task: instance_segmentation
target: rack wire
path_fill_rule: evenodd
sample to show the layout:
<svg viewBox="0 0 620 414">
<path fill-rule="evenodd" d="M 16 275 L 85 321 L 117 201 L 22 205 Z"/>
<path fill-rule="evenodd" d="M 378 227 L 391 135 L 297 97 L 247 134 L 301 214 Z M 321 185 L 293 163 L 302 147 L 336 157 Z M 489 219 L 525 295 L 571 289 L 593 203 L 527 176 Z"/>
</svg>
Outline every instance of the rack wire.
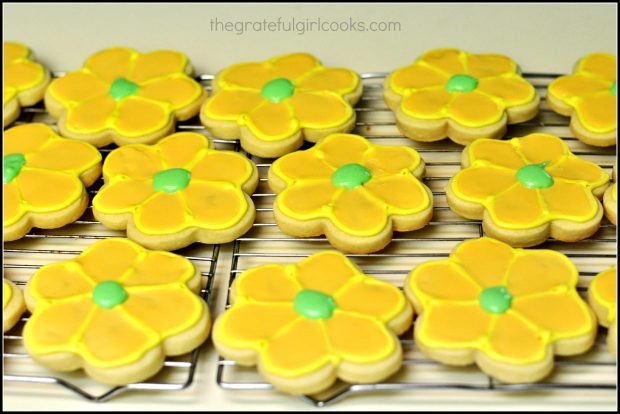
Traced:
<svg viewBox="0 0 620 414">
<path fill-rule="evenodd" d="M 463 219 L 452 213 L 446 203 L 444 189 L 449 179 L 459 170 L 462 147 L 447 140 L 431 143 L 421 143 L 407 139 L 396 128 L 393 114 L 383 103 L 382 86 L 386 73 L 363 73 L 364 93 L 356 108 L 357 122 L 354 132 L 384 145 L 407 145 L 416 149 L 423 157 L 427 166 L 424 181 L 434 194 L 434 216 L 429 226 L 418 231 L 394 234 L 392 244 L 376 254 L 352 254 L 348 255 L 364 272 L 402 288 L 405 277 L 415 266 L 425 261 L 448 257 L 452 249 L 463 240 L 483 236 L 482 222 Z M 572 357 L 556 357 L 554 373 L 543 381 L 535 384 L 505 384 L 488 377 L 475 367 L 458 368 L 445 366 L 429 359 L 417 349 L 411 329 L 401 336 L 404 358 L 402 369 L 385 382 L 374 384 L 348 384 L 340 382 L 320 394 L 298 397 L 315 406 L 325 406 L 352 395 L 382 391 L 399 392 L 414 392 L 417 396 L 430 395 L 435 391 L 465 392 L 480 391 L 493 392 L 500 396 L 509 398 L 522 392 L 554 393 L 561 397 L 579 391 L 615 393 L 617 380 L 616 365 L 605 347 L 606 329 L 601 329 L 593 349 L 584 355 Z M 268 189 L 266 176 L 272 160 L 247 155 L 257 164 L 260 175 L 259 187 L 252 197 L 257 209 L 257 216 L 253 229 L 233 243 L 229 288 L 237 276 L 247 269 L 269 263 L 294 263 L 314 253 L 331 247 L 324 237 L 296 238 L 281 233 L 273 220 L 272 207 L 275 195 Z M 579 142 L 568 129 L 568 119 L 551 111 L 544 100 L 548 82 L 560 75 L 530 73 L 524 75 L 537 89 L 542 98 L 540 114 L 531 121 L 509 127 L 506 138 L 523 136 L 533 132 L 543 132 L 562 136 L 573 152 L 611 172 L 615 158 L 615 148 L 595 148 Z M 550 239 L 539 247 L 559 251 L 571 258 L 581 273 L 577 291 L 585 297 L 589 283 L 596 274 L 615 263 L 617 246 L 616 227 L 604 219 L 599 231 L 589 239 L 574 243 L 565 243 Z M 254 367 L 243 367 L 232 361 L 219 357 L 216 381 L 221 388 L 233 391 L 275 392 L 274 388 L 259 375 Z"/>
<path fill-rule="evenodd" d="M 200 351 L 200 347 L 186 355 L 166 358 L 162 370 L 148 381 L 113 387 L 100 384 L 89 378 L 81 370 L 68 373 L 61 373 L 50 371 L 34 362 L 27 354 L 23 345 L 22 330 L 29 316 L 27 311 L 14 327 L 3 335 L 3 381 L 24 383 L 31 387 L 50 385 L 59 386 L 88 400 L 101 403 L 129 391 L 151 391 L 162 392 L 182 390 L 190 386 L 193 382 Z M 59 229 L 49 230 L 34 229 L 21 240 L 3 243 L 3 276 L 23 287 L 35 271 L 46 264 L 76 257 L 95 241 L 112 237 L 125 237 L 125 232 L 106 229 L 94 217 L 90 205 L 83 216 L 72 224 Z M 202 274 L 200 296 L 208 303 L 210 302 L 220 251 L 220 245 L 204 245 L 197 243 L 174 252 L 188 258 Z M 41 103 L 31 108 L 23 108 L 19 118 L 11 126 L 35 122 L 44 123 L 56 128 L 55 120 L 49 116 Z M 177 131 L 200 130 L 198 119 L 193 119 L 177 125 Z M 228 141 L 213 140 L 217 149 L 236 149 L 237 143 Z M 91 200 L 104 182 L 101 178 L 87 190 Z M 210 89 L 208 82 L 211 76 L 201 76 L 196 79 L 201 82 L 206 89 Z M 111 146 L 99 149 L 104 159 L 115 146 Z M 56 72 L 51 75 L 55 78 L 62 76 L 64 72 Z"/>
</svg>

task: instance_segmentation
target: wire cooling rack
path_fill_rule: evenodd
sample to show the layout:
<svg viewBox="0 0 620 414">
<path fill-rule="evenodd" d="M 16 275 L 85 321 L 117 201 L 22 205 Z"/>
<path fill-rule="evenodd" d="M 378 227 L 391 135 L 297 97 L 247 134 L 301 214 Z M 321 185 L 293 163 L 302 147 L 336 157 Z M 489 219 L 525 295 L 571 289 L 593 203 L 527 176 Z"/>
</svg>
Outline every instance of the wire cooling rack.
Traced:
<svg viewBox="0 0 620 414">
<path fill-rule="evenodd" d="M 39 366 L 26 353 L 22 340 L 22 328 L 30 316 L 27 312 L 14 327 L 3 335 L 3 381 L 27 383 L 35 389 L 42 390 L 38 386 L 53 385 L 62 387 L 90 401 L 103 402 L 125 392 L 132 390 L 165 392 L 185 389 L 193 383 L 200 347 L 187 355 L 166 358 L 163 369 L 155 376 L 145 382 L 113 387 L 100 384 L 86 376 L 81 370 L 68 373 L 55 372 Z M 34 229 L 21 240 L 4 243 L 3 254 L 3 271 L 4 277 L 23 287 L 35 271 L 46 264 L 69 259 L 77 256 L 89 246 L 98 240 L 113 237 L 124 237 L 126 232 L 107 229 L 94 219 L 90 204 L 83 216 L 77 221 L 60 229 L 50 230 Z M 174 252 L 190 259 L 202 275 L 200 295 L 209 304 L 221 246 L 196 244 Z M 55 127 L 55 120 L 48 115 L 43 104 L 28 108 L 23 108 L 19 118 L 11 126 L 34 122 L 40 122 Z M 234 150 L 238 144 L 228 141 L 214 140 L 216 148 Z M 101 178 L 87 190 L 91 200 L 103 183 Z M 192 121 L 177 126 L 178 131 L 199 129 Z M 111 146 L 99 149 L 104 159 L 115 146 Z M 210 79 L 209 75 L 197 78 L 208 90 L 205 79 Z M 63 72 L 55 72 L 52 77 L 63 76 Z"/>
<path fill-rule="evenodd" d="M 483 235 L 481 222 L 463 219 L 452 213 L 446 203 L 444 189 L 448 181 L 460 168 L 460 158 L 463 147 L 446 140 L 432 143 L 420 143 L 405 138 L 396 128 L 393 114 L 383 103 L 382 88 L 386 73 L 363 73 L 364 93 L 356 108 L 357 122 L 354 132 L 384 145 L 407 145 L 416 149 L 426 161 L 426 176 L 424 181 L 434 194 L 434 216 L 429 226 L 418 231 L 394 234 L 392 243 L 385 250 L 372 254 L 352 254 L 348 255 L 364 272 L 402 288 L 405 277 L 415 266 L 426 261 L 447 257 L 458 242 Z M 321 394 L 300 396 L 302 400 L 316 406 L 324 406 L 355 394 L 383 391 L 408 392 L 420 396 L 432 395 L 433 391 L 465 392 L 480 391 L 495 392 L 499 396 L 510 398 L 522 392 L 556 393 L 559 397 L 578 391 L 615 393 L 617 378 L 616 365 L 605 347 L 606 329 L 601 329 L 593 349 L 584 355 L 573 357 L 556 357 L 554 373 L 543 381 L 535 384 L 503 384 L 487 376 L 474 366 L 462 368 L 444 366 L 425 357 L 416 347 L 411 329 L 400 337 L 404 356 L 403 366 L 397 374 L 378 384 L 347 384 L 340 382 Z M 247 269 L 269 263 L 294 263 L 314 253 L 331 247 L 324 237 L 298 238 L 284 235 L 274 223 L 272 208 L 274 197 L 267 185 L 267 173 L 272 160 L 250 156 L 258 167 L 260 175 L 259 187 L 252 198 L 257 208 L 257 217 L 254 225 L 248 233 L 234 242 L 231 263 L 229 288 L 237 276 Z M 547 84 L 558 75 L 531 73 L 524 76 L 535 86 L 542 98 L 540 114 L 534 120 L 515 126 L 509 126 L 506 138 L 523 136 L 533 132 L 545 132 L 563 137 L 574 153 L 599 165 L 610 173 L 615 159 L 615 148 L 597 148 L 588 146 L 575 139 L 568 127 L 568 119 L 551 111 L 544 100 Z M 570 257 L 580 271 L 578 290 L 583 297 L 593 276 L 615 263 L 617 246 L 616 227 L 604 219 L 600 230 L 591 238 L 575 243 L 564 243 L 551 239 L 539 247 L 559 251 Z M 230 360 L 219 358 L 216 376 L 218 386 L 231 391 L 277 392 L 255 372 L 255 367 L 243 367 Z"/>
</svg>

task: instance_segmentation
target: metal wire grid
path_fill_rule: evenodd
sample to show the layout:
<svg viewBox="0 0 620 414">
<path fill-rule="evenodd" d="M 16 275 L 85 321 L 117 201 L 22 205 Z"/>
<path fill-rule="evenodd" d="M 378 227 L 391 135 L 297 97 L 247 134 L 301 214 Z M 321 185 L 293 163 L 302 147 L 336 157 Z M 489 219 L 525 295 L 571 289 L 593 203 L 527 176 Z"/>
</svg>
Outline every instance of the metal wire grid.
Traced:
<svg viewBox="0 0 620 414">
<path fill-rule="evenodd" d="M 356 133 L 386 145 L 408 145 L 420 152 L 426 162 L 427 170 L 424 182 L 432 190 L 434 197 L 434 216 L 428 227 L 414 232 L 394 233 L 393 242 L 381 252 L 369 255 L 357 254 L 348 255 L 364 272 L 402 287 L 404 279 L 414 266 L 425 261 L 447 257 L 455 245 L 464 240 L 481 236 L 483 232 L 481 222 L 462 219 L 451 212 L 445 201 L 445 184 L 459 170 L 462 147 L 446 140 L 433 143 L 418 143 L 405 138 L 396 128 L 392 113 L 383 103 L 382 86 L 386 73 L 369 73 L 361 75 L 365 85 L 364 94 L 355 109 L 357 114 Z M 564 393 L 579 390 L 593 390 L 616 393 L 616 366 L 605 346 L 606 329 L 601 329 L 594 349 L 584 355 L 568 358 L 556 357 L 556 368 L 553 374 L 542 382 L 534 384 L 503 384 L 487 376 L 475 367 L 457 368 L 444 366 L 425 357 L 415 346 L 411 329 L 400 337 L 404 355 L 403 369 L 384 383 L 352 385 L 339 382 L 328 390 L 317 395 L 306 395 L 298 397 L 316 407 L 333 403 L 353 394 L 382 391 L 405 392 L 416 390 L 418 395 L 423 391 L 542 391 Z M 252 198 L 257 208 L 257 218 L 253 227 L 248 233 L 234 242 L 229 283 L 229 289 L 237 276 L 247 269 L 266 263 L 294 263 L 314 253 L 331 247 L 324 237 L 302 238 L 290 237 L 280 232 L 273 220 L 272 208 L 274 197 L 267 185 L 267 173 L 272 161 L 251 156 L 260 171 L 260 185 Z M 532 132 L 547 132 L 563 137 L 574 153 L 599 165 L 609 173 L 615 160 L 615 149 L 590 147 L 576 140 L 568 128 L 568 119 L 550 111 L 544 99 L 548 82 L 560 75 L 530 73 L 524 75 L 537 89 L 542 98 L 540 114 L 534 120 L 515 126 L 509 126 L 507 138 L 522 136 Z M 604 219 L 600 230 L 591 238 L 575 243 L 564 243 L 551 239 L 539 247 L 560 251 L 572 259 L 580 271 L 579 290 L 583 297 L 593 276 L 615 263 L 617 246 L 616 227 Z M 274 392 L 273 387 L 258 375 L 254 367 L 247 368 L 220 357 L 216 377 L 218 385 L 226 390 Z"/>
<path fill-rule="evenodd" d="M 172 391 L 184 389 L 192 384 L 197 364 L 200 348 L 186 355 L 167 358 L 161 371 L 155 376 L 144 382 L 112 387 L 96 383 L 80 370 L 72 373 L 59 373 L 48 370 L 36 364 L 27 354 L 22 343 L 22 332 L 24 324 L 30 317 L 27 311 L 13 329 L 3 334 L 3 381 L 27 383 L 33 387 L 37 384 L 52 384 L 63 387 L 90 401 L 103 402 L 130 390 L 151 391 Z M 97 240 L 113 237 L 125 237 L 125 232 L 106 229 L 94 218 L 90 204 L 83 216 L 77 221 L 60 229 L 48 230 L 34 229 L 21 240 L 4 243 L 3 254 L 3 276 L 23 287 L 34 272 L 45 264 L 73 258 Z M 200 271 L 202 277 L 200 295 L 209 304 L 215 273 L 220 251 L 220 245 L 205 245 L 195 244 L 175 252 L 191 260 Z M 22 109 L 22 113 L 13 125 L 17 125 L 34 122 L 40 122 L 55 127 L 55 120 L 48 115 L 43 104 Z M 198 121 L 194 119 L 176 126 L 179 131 L 203 129 L 197 125 Z M 238 143 L 213 139 L 217 148 L 234 149 Z M 87 190 L 91 201 L 103 182 L 101 178 Z M 210 89 L 206 82 L 211 76 L 201 76 L 196 79 L 202 82 L 205 89 Z M 100 149 L 104 159 L 115 146 Z M 63 76 L 63 72 L 54 72 L 53 77 Z"/>
</svg>

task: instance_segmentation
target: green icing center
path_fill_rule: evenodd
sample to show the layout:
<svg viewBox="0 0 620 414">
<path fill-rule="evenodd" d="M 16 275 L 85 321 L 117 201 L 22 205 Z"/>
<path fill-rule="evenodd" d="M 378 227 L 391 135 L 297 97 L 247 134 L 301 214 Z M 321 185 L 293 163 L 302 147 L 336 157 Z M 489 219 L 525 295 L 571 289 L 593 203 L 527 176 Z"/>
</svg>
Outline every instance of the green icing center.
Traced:
<svg viewBox="0 0 620 414">
<path fill-rule="evenodd" d="M 161 171 L 155 174 L 153 181 L 153 188 L 156 190 L 168 193 L 173 193 L 185 189 L 189 184 L 191 178 L 191 174 L 189 171 L 182 168 L 174 168 Z"/>
<path fill-rule="evenodd" d="M 611 92 L 614 97 L 617 96 L 616 93 L 616 81 L 614 81 L 611 88 Z"/>
<path fill-rule="evenodd" d="M 263 87 L 261 91 L 261 96 L 266 99 L 272 102 L 277 103 L 283 100 L 288 98 L 293 95 L 295 88 L 292 82 L 285 78 L 276 78 L 266 83 Z"/>
<path fill-rule="evenodd" d="M 452 76 L 448 81 L 446 85 L 446 90 L 450 92 L 470 92 L 476 89 L 478 84 L 478 80 L 471 76 L 464 74 L 458 74 Z"/>
<path fill-rule="evenodd" d="M 372 178 L 372 173 L 362 165 L 355 163 L 343 165 L 332 174 L 332 185 L 339 187 L 344 187 L 350 189 L 356 188 L 366 183 Z"/>
<path fill-rule="evenodd" d="M 26 162 L 24 155 L 20 153 L 14 153 L 3 156 L 3 183 L 5 184 L 9 183 L 18 176 L 22 168 Z"/>
<path fill-rule="evenodd" d="M 519 169 L 516 176 L 520 183 L 527 188 L 534 189 L 551 187 L 554 183 L 553 177 L 543 168 L 550 162 L 546 161 L 540 164 L 534 164 L 525 166 Z"/>
<path fill-rule="evenodd" d="M 118 282 L 114 281 L 105 281 L 97 284 L 93 292 L 93 302 L 100 307 L 106 309 L 110 309 L 125 302 L 128 298 L 128 294 Z"/>
<path fill-rule="evenodd" d="M 135 83 L 130 81 L 124 78 L 119 78 L 114 80 L 108 92 L 111 97 L 116 100 L 120 100 L 134 94 L 138 92 L 139 86 Z"/>
<path fill-rule="evenodd" d="M 333 311 L 338 307 L 332 297 L 321 292 L 313 290 L 301 290 L 296 296 L 294 302 L 294 310 L 300 315 L 310 319 L 319 320 L 323 320 L 331 318 Z"/>
<path fill-rule="evenodd" d="M 504 286 L 495 286 L 483 290 L 479 297 L 479 302 L 481 306 L 486 312 L 494 314 L 504 314 L 511 306 L 512 296 Z"/>
</svg>

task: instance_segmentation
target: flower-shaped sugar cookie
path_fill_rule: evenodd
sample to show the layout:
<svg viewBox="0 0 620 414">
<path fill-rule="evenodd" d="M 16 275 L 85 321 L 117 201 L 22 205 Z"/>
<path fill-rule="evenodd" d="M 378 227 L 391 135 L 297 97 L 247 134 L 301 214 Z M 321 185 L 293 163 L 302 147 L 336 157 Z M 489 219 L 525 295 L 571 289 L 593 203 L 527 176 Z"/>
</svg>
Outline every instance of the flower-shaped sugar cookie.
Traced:
<svg viewBox="0 0 620 414">
<path fill-rule="evenodd" d="M 612 172 L 612 178 L 613 182 L 607 189 L 604 194 L 603 201 L 604 208 L 606 217 L 614 224 L 618 223 L 617 222 L 617 167 L 615 163 Z"/>
<path fill-rule="evenodd" d="M 432 217 L 432 193 L 420 180 L 424 173 L 425 165 L 418 153 L 409 147 L 376 145 L 357 135 L 349 134 L 333 134 L 318 142 L 313 148 L 289 154 L 275 161 L 269 171 L 268 179 L 271 189 L 278 194 L 274 203 L 274 214 L 276 222 L 284 233 L 305 237 L 325 234 L 332 245 L 342 251 L 358 253 L 369 253 L 382 249 L 391 241 L 393 231 L 410 231 L 424 227 Z"/>
<path fill-rule="evenodd" d="M 499 139 L 504 135 L 507 125 L 526 121 L 536 116 L 538 112 L 539 97 L 534 87 L 520 76 L 516 63 L 506 56 L 494 54 L 470 54 L 457 49 L 438 49 L 427 52 L 411 65 L 399 68 L 388 76 L 384 85 L 384 99 L 391 110 L 395 112 L 397 125 L 406 136 L 417 141 L 435 141 L 448 137 L 455 142 L 465 145 L 479 138 Z"/>
<path fill-rule="evenodd" d="M 401 291 L 391 284 L 365 275 L 343 255 L 334 251 L 323 251 L 307 258 L 298 263 L 285 266 L 270 264 L 247 270 L 234 281 L 231 291 L 231 307 L 217 319 L 213 331 L 213 341 L 219 353 L 244 365 L 258 365 L 259 372 L 278 389 L 294 394 L 319 392 L 329 387 L 337 378 L 354 383 L 371 383 L 385 379 L 400 367 L 402 356 L 401 346 L 396 336 L 406 330 L 411 324 L 412 310 Z"/>
<path fill-rule="evenodd" d="M 146 250 L 129 239 L 111 238 L 94 243 L 77 258 L 42 266 L 29 281 L 25 293 L 26 303 L 32 314 L 24 328 L 24 344 L 30 357 L 49 368 L 60 371 L 70 371 L 82 368 L 92 377 L 102 383 L 118 385 L 141 381 L 152 376 L 162 368 L 165 357 L 187 353 L 203 343 L 208 336 L 210 325 L 210 313 L 205 303 L 196 293 L 200 287 L 200 273 L 188 259 L 171 253 Z"/>
<path fill-rule="evenodd" d="M 15 240 L 24 236 L 33 227 L 49 229 L 61 227 L 78 219 L 86 210 L 88 202 L 88 195 L 85 188 L 95 182 L 101 171 L 101 154 L 90 144 L 60 137 L 49 126 L 42 124 L 26 124 L 8 129 L 4 135 L 3 178 L 3 191 L 4 195 L 3 208 L 3 235 L 5 241 Z"/>
<path fill-rule="evenodd" d="M 186 56 L 176 51 L 161 50 L 143 54 L 127 47 L 114 47 L 96 53 L 88 58 L 82 68 L 53 81 L 45 94 L 45 105 L 50 114 L 58 120 L 59 129 L 64 136 L 87 141 L 99 147 L 114 143 L 120 146 L 132 143 L 153 143 L 174 130 L 175 122 L 189 119 L 197 114 L 206 96 L 206 92 L 199 83 L 188 76 L 193 70 Z"/>
<path fill-rule="evenodd" d="M 103 225 L 115 229 L 127 229 L 128 237 L 151 249 L 174 250 L 198 241 L 204 243 L 223 243 L 231 241 L 243 234 L 252 226 L 255 215 L 255 207 L 249 196 L 256 188 L 258 181 L 258 173 L 255 165 L 241 154 L 230 151 L 220 151 L 213 149 L 207 138 L 199 133 L 184 132 L 173 134 L 154 145 L 136 144 L 127 145 L 116 149 L 107 156 L 103 168 L 104 185 L 93 199 L 93 214 Z"/>
<path fill-rule="evenodd" d="M 21 44 L 12 42 L 4 42 L 4 64 L 3 68 L 4 78 L 3 125 L 6 126 L 15 120 L 19 116 L 21 107 L 33 105 L 42 99 L 44 95 L 46 87 L 50 80 L 50 74 L 41 64 L 34 61 L 32 52 L 25 46 Z"/>
<path fill-rule="evenodd" d="M 275 57 L 263 62 L 250 62 L 233 65 L 220 72 L 213 82 L 214 95 L 205 103 L 200 115 L 203 124 L 218 138 L 229 139 L 240 139 L 242 148 L 252 154 L 263 157 L 277 157 L 298 149 L 305 140 L 313 142 L 329 134 L 337 132 L 348 132 L 354 128 L 355 113 L 352 107 L 361 97 L 363 87 L 358 75 L 351 70 L 342 68 L 326 68 L 313 56 L 304 52 Z"/>
<path fill-rule="evenodd" d="M 579 276 L 576 268 L 567 257 L 555 251 L 515 249 L 494 239 L 484 238 L 464 241 L 457 246 L 448 259 L 423 263 L 415 268 L 406 280 L 405 291 L 418 315 L 414 331 L 416 343 L 429 357 L 450 365 L 467 365 L 475 362 L 485 373 L 507 383 L 523 383 L 541 380 L 553 370 L 554 355 L 573 355 L 585 352 L 593 345 L 596 333 L 596 323 L 593 313 L 575 290 Z"/>
<path fill-rule="evenodd" d="M 17 287 L 14 283 L 6 279 L 3 279 L 3 332 L 6 332 L 12 328 L 17 322 L 26 309 L 26 307 L 21 289 Z"/>
<path fill-rule="evenodd" d="M 547 93 L 547 101 L 550 108 L 563 115 L 571 116 L 570 128 L 577 138 L 588 144 L 596 146 L 608 146 L 615 145 L 617 133 L 617 116 L 616 77 L 617 65 L 615 56 L 607 53 L 593 53 L 583 58 L 577 63 L 573 74 L 557 78 L 549 85 Z"/>
<path fill-rule="evenodd" d="M 591 283 L 588 290 L 588 301 L 594 312 L 600 325 L 609 328 L 607 339 L 607 344 L 611 354 L 616 358 L 617 336 L 617 270 L 615 266 L 612 267 L 598 274 Z"/>
<path fill-rule="evenodd" d="M 562 241 L 577 241 L 589 237 L 598 230 L 604 212 L 600 200 L 609 182 L 609 176 L 598 166 L 573 155 L 564 141 L 552 135 L 536 133 L 524 137 L 503 141 L 483 139 L 470 144 L 462 153 L 462 170 L 451 179 L 446 189 L 447 202 L 452 210 L 465 218 L 483 220 L 484 233 L 517 247 L 533 246 L 542 243 L 550 236 Z"/>
</svg>

